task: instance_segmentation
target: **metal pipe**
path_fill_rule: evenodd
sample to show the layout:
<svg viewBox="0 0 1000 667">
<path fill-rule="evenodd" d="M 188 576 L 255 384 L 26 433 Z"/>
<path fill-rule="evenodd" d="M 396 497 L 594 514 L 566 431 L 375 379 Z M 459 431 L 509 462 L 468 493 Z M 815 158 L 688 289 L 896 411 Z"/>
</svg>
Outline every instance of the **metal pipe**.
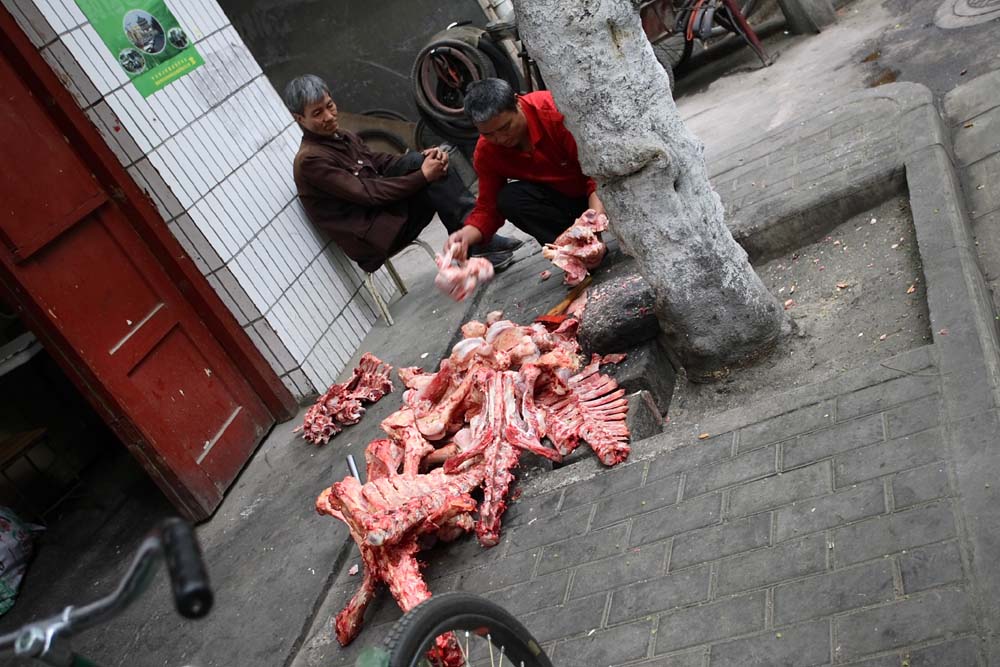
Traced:
<svg viewBox="0 0 1000 667">
<path fill-rule="evenodd" d="M 352 454 L 348 454 L 346 458 L 347 458 L 347 462 L 351 475 L 360 481 L 360 476 L 354 458 Z"/>
</svg>

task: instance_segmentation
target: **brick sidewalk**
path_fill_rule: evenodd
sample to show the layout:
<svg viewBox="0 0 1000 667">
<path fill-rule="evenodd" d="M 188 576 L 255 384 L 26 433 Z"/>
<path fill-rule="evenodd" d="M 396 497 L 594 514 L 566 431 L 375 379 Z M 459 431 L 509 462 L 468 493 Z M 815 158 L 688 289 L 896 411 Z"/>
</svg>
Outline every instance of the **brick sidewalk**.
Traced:
<svg viewBox="0 0 1000 667">
<path fill-rule="evenodd" d="M 1000 539 L 1000 518 L 992 486 L 1000 485 L 998 394 L 1000 355 L 984 285 L 975 260 L 946 131 L 925 88 L 904 83 L 846 99 L 837 114 L 821 114 L 722 158 L 712 172 L 725 175 L 735 234 L 765 251 L 785 233 L 781 226 L 820 224 L 885 192 L 908 192 L 926 283 L 934 343 L 836 377 L 703 420 L 696 429 L 712 434 L 706 441 L 678 426 L 634 445 L 629 463 L 608 471 L 591 458 L 532 479 L 505 516 L 502 543 L 485 551 L 471 537 L 426 553 L 426 576 L 434 593 L 458 589 L 487 595 L 523 619 L 559 667 L 760 665 L 961 666 L 990 664 L 1000 656 L 995 630 L 1000 624 L 1000 575 L 992 568 Z M 329 620 L 352 594 L 358 579 L 344 573 L 338 579 L 293 665 L 350 665 L 361 646 L 379 642 L 400 612 L 384 593 L 369 611 L 361 638 L 346 650 L 335 646 Z M 801 183 L 780 176 L 824 155 L 847 161 L 819 178 L 796 214 L 779 195 L 755 200 L 749 173 L 735 174 L 740 165 L 757 161 L 770 184 L 800 193 Z"/>
</svg>

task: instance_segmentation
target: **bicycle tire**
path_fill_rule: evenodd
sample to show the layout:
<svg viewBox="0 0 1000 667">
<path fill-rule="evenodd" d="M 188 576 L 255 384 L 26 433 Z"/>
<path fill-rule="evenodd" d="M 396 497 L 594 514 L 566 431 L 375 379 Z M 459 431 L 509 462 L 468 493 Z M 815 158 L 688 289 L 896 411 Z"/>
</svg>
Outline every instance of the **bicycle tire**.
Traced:
<svg viewBox="0 0 1000 667">
<path fill-rule="evenodd" d="M 355 134 L 367 143 L 371 139 L 379 139 L 391 145 L 401 154 L 404 154 L 411 149 L 404 138 L 398 134 L 390 131 L 375 128 L 361 129 Z"/>
<path fill-rule="evenodd" d="M 361 115 L 384 119 L 397 120 L 404 122 L 412 122 L 403 114 L 394 110 L 385 108 L 373 108 L 361 112 Z"/>
<path fill-rule="evenodd" d="M 477 595 L 457 592 L 432 596 L 398 620 L 383 643 L 390 655 L 388 667 L 420 667 L 427 651 L 437 637 L 448 632 L 459 630 L 474 631 L 478 634 L 484 629 L 488 631 L 491 643 L 498 647 L 504 645 L 505 655 L 517 664 L 522 660 L 524 667 L 553 667 L 551 663 L 539 644 L 522 624 L 503 608 Z"/>
<path fill-rule="evenodd" d="M 471 63 L 473 71 L 468 72 L 472 77 L 472 81 L 497 76 L 494 67 L 487 54 L 476 47 L 458 39 L 436 37 L 419 52 L 414 61 L 410 76 L 411 88 L 416 105 L 420 111 L 440 122 L 451 123 L 472 128 L 471 122 L 466 119 L 461 108 L 447 112 L 437 108 L 443 106 L 437 99 L 433 101 L 427 97 L 429 92 L 432 97 L 435 91 L 429 89 L 431 83 L 424 78 L 425 61 L 433 50 L 439 48 L 449 48 L 460 54 Z"/>
</svg>

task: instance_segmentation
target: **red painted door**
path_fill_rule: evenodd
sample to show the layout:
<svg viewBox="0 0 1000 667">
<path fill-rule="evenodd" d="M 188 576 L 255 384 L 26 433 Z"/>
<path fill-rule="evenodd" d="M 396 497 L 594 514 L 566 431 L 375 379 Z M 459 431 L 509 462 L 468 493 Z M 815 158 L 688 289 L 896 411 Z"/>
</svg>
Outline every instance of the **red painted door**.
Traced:
<svg viewBox="0 0 1000 667">
<path fill-rule="evenodd" d="M 8 61 L 0 55 L 0 222 L 0 279 L 30 313 L 32 325 L 161 488 L 189 518 L 207 517 L 275 420 L 131 222 L 119 192 L 102 187 L 81 156 Z"/>
</svg>

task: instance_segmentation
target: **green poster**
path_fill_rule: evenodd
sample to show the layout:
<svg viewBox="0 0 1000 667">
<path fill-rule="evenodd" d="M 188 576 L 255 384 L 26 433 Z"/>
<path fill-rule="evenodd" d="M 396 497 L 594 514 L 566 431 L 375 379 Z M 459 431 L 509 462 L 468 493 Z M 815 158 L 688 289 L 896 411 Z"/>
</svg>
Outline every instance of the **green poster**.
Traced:
<svg viewBox="0 0 1000 667">
<path fill-rule="evenodd" d="M 174 80 L 197 68 L 204 62 L 193 45 L 191 38 L 181 26 L 162 0 L 76 0 L 78 5 L 143 97 L 148 97 Z"/>
</svg>

